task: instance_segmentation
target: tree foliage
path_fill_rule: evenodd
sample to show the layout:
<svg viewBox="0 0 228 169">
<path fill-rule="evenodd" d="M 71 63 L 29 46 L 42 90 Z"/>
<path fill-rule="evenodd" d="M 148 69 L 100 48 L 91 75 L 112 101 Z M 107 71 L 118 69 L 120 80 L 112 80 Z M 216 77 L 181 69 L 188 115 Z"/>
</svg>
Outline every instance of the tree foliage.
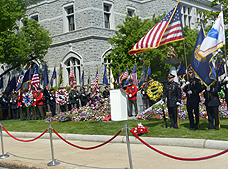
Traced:
<svg viewBox="0 0 228 169">
<path fill-rule="evenodd" d="M 49 46 L 52 42 L 51 38 L 49 37 L 50 33 L 46 30 L 34 20 L 30 20 L 25 17 L 25 14 L 27 6 L 27 1 L 23 0 L 1 0 L 0 3 L 0 55 L 1 63 L 5 63 L 11 66 L 11 69 L 21 65 L 27 64 L 29 60 L 30 61 L 37 59 L 42 60 L 48 50 Z M 23 24 L 23 26 L 19 28 L 20 20 Z"/>
<path fill-rule="evenodd" d="M 145 60 L 146 69 L 149 64 L 152 70 L 152 77 L 158 80 L 162 77 L 165 78 L 169 71 L 170 65 L 166 64 L 161 61 L 167 59 L 167 52 L 169 46 L 173 46 L 178 54 L 178 57 L 184 59 L 185 58 L 184 54 L 184 50 L 183 41 L 179 41 L 160 46 L 158 48 L 142 52 L 135 55 L 129 55 L 129 51 L 143 36 L 163 18 L 165 14 L 156 18 L 154 14 L 151 20 L 148 19 L 142 20 L 137 16 L 131 17 L 127 16 L 124 21 L 122 25 L 118 25 L 118 30 L 114 33 L 117 35 L 109 39 L 109 43 L 113 44 L 113 49 L 110 54 L 106 57 L 110 58 L 112 61 L 110 65 L 112 68 L 114 76 L 117 77 L 118 67 L 120 67 L 120 74 L 126 69 L 127 65 L 131 71 L 136 60 L 137 66 L 137 70 L 138 76 L 140 79 L 143 64 Z M 187 61 L 189 65 L 190 63 L 191 57 L 198 34 L 198 30 L 192 30 L 185 26 L 183 31 L 184 31 L 186 51 Z"/>
</svg>

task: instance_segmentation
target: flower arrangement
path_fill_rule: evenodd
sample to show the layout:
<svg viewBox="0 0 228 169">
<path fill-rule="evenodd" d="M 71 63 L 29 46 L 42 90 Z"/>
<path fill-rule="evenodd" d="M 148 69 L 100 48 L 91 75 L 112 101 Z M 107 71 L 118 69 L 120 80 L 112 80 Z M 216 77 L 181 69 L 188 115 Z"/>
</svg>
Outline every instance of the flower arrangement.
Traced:
<svg viewBox="0 0 228 169">
<path fill-rule="evenodd" d="M 55 95 L 56 99 L 56 102 L 60 104 L 61 105 L 63 105 L 67 102 L 68 98 L 68 92 L 66 92 L 66 89 L 62 89 L 64 90 L 57 90 Z"/>
<path fill-rule="evenodd" d="M 163 93 L 163 86 L 160 82 L 156 81 L 152 81 L 154 82 L 149 82 L 149 86 L 147 90 L 147 94 L 151 100 L 155 101 L 160 99 Z"/>
</svg>

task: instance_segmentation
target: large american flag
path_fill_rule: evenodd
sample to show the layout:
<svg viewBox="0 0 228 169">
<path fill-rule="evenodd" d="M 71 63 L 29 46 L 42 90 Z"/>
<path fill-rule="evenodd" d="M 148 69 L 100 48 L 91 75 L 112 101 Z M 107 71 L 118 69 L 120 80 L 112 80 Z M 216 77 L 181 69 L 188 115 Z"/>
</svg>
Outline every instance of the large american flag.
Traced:
<svg viewBox="0 0 228 169">
<path fill-rule="evenodd" d="M 119 78 L 120 82 L 121 84 L 122 82 L 122 80 L 126 78 L 128 78 L 129 75 L 128 70 L 128 66 L 124 72 L 123 72 Z"/>
<path fill-rule="evenodd" d="M 31 87 L 34 87 L 37 92 L 37 87 L 41 86 L 40 85 L 40 83 L 38 71 L 38 67 L 39 66 L 35 65 L 34 70 L 33 77 L 32 75 L 31 82 Z"/>
<path fill-rule="evenodd" d="M 96 75 L 93 86 L 92 91 L 93 93 L 98 87 L 98 70 L 96 74 Z"/>
<path fill-rule="evenodd" d="M 182 27 L 181 16 L 180 5 L 178 0 L 177 6 L 172 10 L 162 19 L 139 41 L 135 44 L 135 45 L 129 52 L 130 56 L 131 55 L 141 52 L 151 49 L 156 48 L 164 44 L 166 44 L 175 41 L 182 40 L 184 37 Z"/>
</svg>

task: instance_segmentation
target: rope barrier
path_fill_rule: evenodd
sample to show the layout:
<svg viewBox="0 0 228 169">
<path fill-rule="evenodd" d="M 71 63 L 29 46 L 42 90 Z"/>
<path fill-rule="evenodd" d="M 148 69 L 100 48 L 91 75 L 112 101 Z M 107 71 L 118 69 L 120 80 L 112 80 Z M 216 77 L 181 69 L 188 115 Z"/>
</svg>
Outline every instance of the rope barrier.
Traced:
<svg viewBox="0 0 228 169">
<path fill-rule="evenodd" d="M 30 140 L 25 140 L 19 139 L 13 136 L 2 126 L 2 127 L 7 134 L 14 139 L 18 141 L 25 142 L 30 142 L 35 140 L 39 138 L 44 135 L 47 131 L 47 129 L 41 134 L 35 138 Z"/>
<path fill-rule="evenodd" d="M 81 147 L 73 144 L 66 140 L 62 137 L 53 129 L 51 130 L 61 139 L 68 144 L 72 146 L 80 149 L 87 150 L 94 149 L 102 146 L 113 140 L 115 138 L 122 132 L 122 129 L 115 135 L 107 141 L 101 144 L 91 147 Z"/>
<path fill-rule="evenodd" d="M 228 149 L 225 150 L 219 153 L 212 155 L 203 157 L 195 158 L 186 158 L 178 157 L 171 155 L 170 155 L 159 150 L 151 146 L 147 143 L 144 141 L 130 129 L 130 132 L 139 140 L 148 147 L 157 152 L 168 157 L 178 160 L 189 161 L 195 161 L 204 160 L 216 157 L 223 154 L 228 152 Z"/>
</svg>

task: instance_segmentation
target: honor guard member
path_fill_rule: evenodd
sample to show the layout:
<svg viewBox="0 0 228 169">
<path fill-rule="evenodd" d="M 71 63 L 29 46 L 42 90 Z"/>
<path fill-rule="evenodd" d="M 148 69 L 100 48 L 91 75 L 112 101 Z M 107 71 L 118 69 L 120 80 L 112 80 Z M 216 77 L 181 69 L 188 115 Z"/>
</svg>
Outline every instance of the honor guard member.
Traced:
<svg viewBox="0 0 228 169">
<path fill-rule="evenodd" d="M 109 98 L 110 93 L 108 89 L 108 86 L 105 86 L 105 90 L 103 92 L 103 98 Z"/>
<path fill-rule="evenodd" d="M 214 128 L 214 126 L 216 130 L 219 130 L 220 128 L 220 122 L 218 109 L 220 104 L 218 93 L 221 89 L 221 87 L 218 81 L 217 81 L 214 83 L 209 87 L 204 87 L 205 89 L 204 96 L 205 100 L 205 104 L 207 112 L 209 125 L 209 130 Z M 215 119 L 215 127 L 213 124 L 213 115 Z"/>
<path fill-rule="evenodd" d="M 83 86 L 80 92 L 81 106 L 83 106 L 81 107 L 86 106 L 87 102 L 87 92 L 86 94 L 85 89 Z"/>
<path fill-rule="evenodd" d="M 177 113 L 177 106 L 179 106 L 181 102 L 181 92 L 180 85 L 178 83 L 174 82 L 174 78 L 175 76 L 170 73 L 169 75 L 168 73 L 168 81 L 170 81 L 166 84 L 165 85 L 163 89 L 163 100 L 162 105 L 165 101 L 167 97 L 167 104 L 169 116 L 171 124 L 171 128 L 178 128 L 179 126 L 179 117 Z"/>
<path fill-rule="evenodd" d="M 18 109 L 17 100 L 18 102 L 17 98 L 18 98 L 15 92 L 13 92 L 12 95 L 10 102 L 11 103 L 12 117 L 13 119 L 17 119 L 18 117 Z"/>
<path fill-rule="evenodd" d="M 24 118 L 24 112 L 23 114 L 24 105 L 22 101 L 23 101 L 22 91 L 20 91 L 18 95 L 18 100 L 17 104 L 19 109 L 20 120 L 21 122 Z"/>
<path fill-rule="evenodd" d="M 9 98 L 7 97 L 5 93 L 3 93 L 3 95 L 1 99 L 1 103 L 3 115 L 3 120 L 8 120 L 9 119 L 8 116 L 8 110 L 9 106 L 8 108 L 9 100 Z"/>
<path fill-rule="evenodd" d="M 127 93 L 129 104 L 129 117 L 132 116 L 132 107 L 134 104 L 135 111 L 135 115 L 139 114 L 138 113 L 137 104 L 137 93 L 138 89 L 137 88 L 133 83 L 133 79 L 130 79 L 128 80 L 130 84 L 128 85 L 126 91 L 128 94 Z"/>
<path fill-rule="evenodd" d="M 43 120 L 44 119 L 43 106 L 43 96 L 44 98 L 42 91 L 41 93 L 41 89 L 39 86 L 37 89 L 37 93 L 36 106 L 36 110 L 39 120 Z"/>
<path fill-rule="evenodd" d="M 50 108 L 52 115 L 53 118 L 55 114 L 55 108 L 56 102 L 55 98 L 54 89 L 51 89 L 50 91 L 50 95 L 49 102 Z"/>
<path fill-rule="evenodd" d="M 187 81 L 183 88 L 183 91 L 186 93 L 187 97 L 187 110 L 190 124 L 190 128 L 188 129 L 194 129 L 192 128 L 198 129 L 199 127 L 199 104 L 200 100 L 199 93 L 202 92 L 202 87 L 200 83 L 199 79 L 195 78 L 195 74 L 192 69 L 193 68 L 189 67 L 188 72 L 190 78 L 189 81 Z M 194 110 L 195 115 L 195 119 L 196 121 L 194 125 L 194 121 L 193 110 Z"/>
</svg>

